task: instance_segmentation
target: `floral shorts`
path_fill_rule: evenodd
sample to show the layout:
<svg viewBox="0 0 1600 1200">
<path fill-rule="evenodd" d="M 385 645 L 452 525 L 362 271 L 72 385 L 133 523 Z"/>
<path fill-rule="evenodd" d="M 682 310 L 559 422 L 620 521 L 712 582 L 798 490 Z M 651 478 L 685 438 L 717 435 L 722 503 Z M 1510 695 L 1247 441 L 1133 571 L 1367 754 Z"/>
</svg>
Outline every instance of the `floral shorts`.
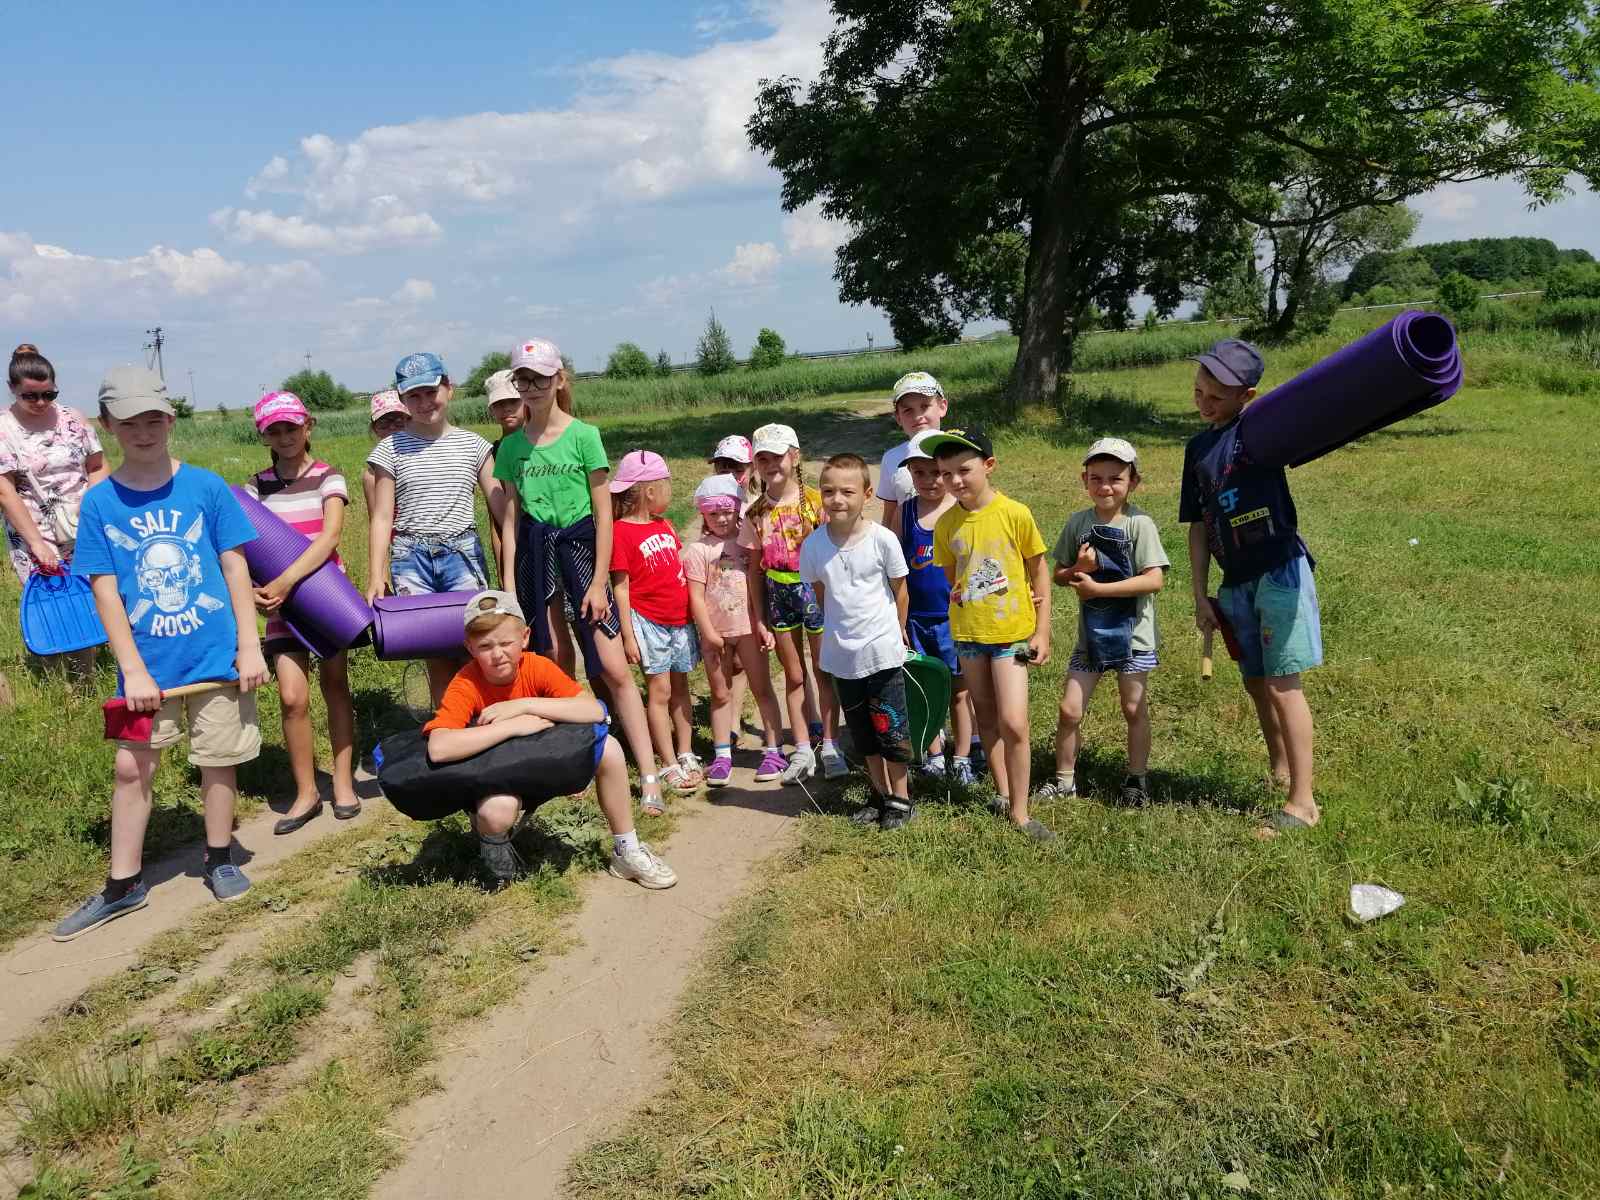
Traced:
<svg viewBox="0 0 1600 1200">
<path fill-rule="evenodd" d="M 811 586 L 803 582 L 788 582 L 774 579 L 769 572 L 765 584 L 765 604 L 767 625 L 774 632 L 792 631 L 803 627 L 808 634 L 820 634 L 823 627 L 823 616 Z"/>
</svg>

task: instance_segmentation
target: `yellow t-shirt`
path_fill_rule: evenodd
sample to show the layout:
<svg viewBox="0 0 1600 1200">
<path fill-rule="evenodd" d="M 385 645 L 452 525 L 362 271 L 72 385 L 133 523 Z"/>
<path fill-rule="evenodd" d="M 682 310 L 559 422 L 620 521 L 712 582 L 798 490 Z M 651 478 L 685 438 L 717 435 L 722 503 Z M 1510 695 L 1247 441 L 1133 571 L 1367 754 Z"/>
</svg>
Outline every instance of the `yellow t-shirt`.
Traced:
<svg viewBox="0 0 1600 1200">
<path fill-rule="evenodd" d="M 935 525 L 933 555 L 936 565 L 954 568 L 955 580 L 950 599 L 951 634 L 954 640 L 1006 645 L 1031 638 L 1036 628 L 1036 612 L 1024 561 L 1044 554 L 1046 546 L 1029 508 L 997 492 L 985 507 L 973 513 L 958 505 L 947 511 Z"/>
</svg>

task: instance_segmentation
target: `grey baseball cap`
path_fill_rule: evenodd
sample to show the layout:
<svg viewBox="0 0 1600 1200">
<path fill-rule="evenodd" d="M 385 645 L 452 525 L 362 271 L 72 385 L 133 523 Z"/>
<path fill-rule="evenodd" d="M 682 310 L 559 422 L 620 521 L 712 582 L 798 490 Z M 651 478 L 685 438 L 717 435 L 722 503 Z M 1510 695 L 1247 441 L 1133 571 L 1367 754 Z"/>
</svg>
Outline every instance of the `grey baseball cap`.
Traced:
<svg viewBox="0 0 1600 1200">
<path fill-rule="evenodd" d="M 507 591 L 499 590 L 484 590 L 473 595 L 467 603 L 463 611 L 464 627 L 469 627 L 473 621 L 485 616 L 509 616 L 525 622 L 524 614 L 516 597 Z"/>
<path fill-rule="evenodd" d="M 1222 383 L 1232 386 L 1256 387 L 1264 372 L 1264 361 L 1259 351 L 1251 343 L 1237 339 L 1224 339 L 1217 342 L 1205 353 L 1191 358 L 1203 366 Z"/>
<path fill-rule="evenodd" d="M 98 401 L 110 418 L 118 420 L 127 420 L 147 412 L 158 412 L 174 416 L 174 410 L 167 397 L 166 386 L 158 374 L 148 368 L 137 366 L 124 366 L 108 369 L 99 387 Z"/>
</svg>

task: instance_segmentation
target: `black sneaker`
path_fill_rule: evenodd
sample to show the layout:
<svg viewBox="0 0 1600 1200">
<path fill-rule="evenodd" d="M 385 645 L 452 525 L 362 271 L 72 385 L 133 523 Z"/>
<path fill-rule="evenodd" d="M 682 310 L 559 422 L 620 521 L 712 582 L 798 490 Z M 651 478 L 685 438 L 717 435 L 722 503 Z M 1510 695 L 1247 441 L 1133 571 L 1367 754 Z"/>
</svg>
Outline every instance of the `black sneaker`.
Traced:
<svg viewBox="0 0 1600 1200">
<path fill-rule="evenodd" d="M 882 799 L 879 795 L 874 792 L 869 794 L 869 799 L 867 804 L 850 814 L 849 819 L 851 823 L 862 826 L 878 824 L 880 820 Z"/>
<path fill-rule="evenodd" d="M 898 829 L 909 823 L 915 816 L 915 808 L 908 802 L 897 799 L 886 799 L 879 821 L 880 830 L 887 831 Z"/>
<path fill-rule="evenodd" d="M 1140 808 L 1146 807 L 1150 802 L 1147 776 L 1128 775 L 1122 787 L 1120 794 L 1120 802 L 1123 807 Z"/>
<path fill-rule="evenodd" d="M 480 863 L 496 888 L 505 887 L 517 881 L 525 872 L 526 866 L 514 846 L 509 835 L 493 836 L 479 835 Z"/>
</svg>

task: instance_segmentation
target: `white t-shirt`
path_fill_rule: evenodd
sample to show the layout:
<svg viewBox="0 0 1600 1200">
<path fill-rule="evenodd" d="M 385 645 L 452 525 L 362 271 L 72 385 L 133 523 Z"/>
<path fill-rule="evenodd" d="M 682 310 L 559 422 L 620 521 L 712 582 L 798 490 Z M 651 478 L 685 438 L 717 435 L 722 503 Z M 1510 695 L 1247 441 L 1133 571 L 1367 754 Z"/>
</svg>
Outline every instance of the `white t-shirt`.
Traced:
<svg viewBox="0 0 1600 1200">
<path fill-rule="evenodd" d="M 909 484 L 909 472 L 902 478 L 897 478 L 897 473 L 904 463 L 910 444 L 909 440 L 885 452 L 880 462 L 877 496 L 885 502 L 902 503 L 914 493 Z"/>
<path fill-rule="evenodd" d="M 474 431 L 452 426 L 436 439 L 425 439 L 405 430 L 386 436 L 370 453 L 367 462 L 395 479 L 394 531 L 400 534 L 454 537 L 475 529 L 475 496 L 479 470 L 493 447 Z"/>
<path fill-rule="evenodd" d="M 826 590 L 820 664 L 823 671 L 842 678 L 857 679 L 904 664 L 906 654 L 890 580 L 906 577 L 908 570 L 898 538 L 878 522 L 864 522 L 865 534 L 847 548 L 836 546 L 825 524 L 807 537 L 800 550 L 799 575 L 808 584 L 821 583 Z"/>
</svg>

